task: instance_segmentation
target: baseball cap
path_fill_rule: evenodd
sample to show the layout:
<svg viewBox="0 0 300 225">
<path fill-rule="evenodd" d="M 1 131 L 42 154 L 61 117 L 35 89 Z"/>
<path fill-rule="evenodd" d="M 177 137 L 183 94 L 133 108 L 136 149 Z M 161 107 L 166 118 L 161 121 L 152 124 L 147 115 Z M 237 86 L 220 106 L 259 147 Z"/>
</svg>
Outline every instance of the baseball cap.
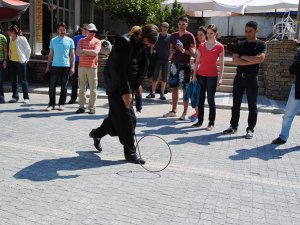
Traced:
<svg viewBox="0 0 300 225">
<path fill-rule="evenodd" d="M 96 27 L 93 23 L 89 23 L 91 24 L 88 24 L 87 29 L 89 31 L 98 31 Z"/>
</svg>

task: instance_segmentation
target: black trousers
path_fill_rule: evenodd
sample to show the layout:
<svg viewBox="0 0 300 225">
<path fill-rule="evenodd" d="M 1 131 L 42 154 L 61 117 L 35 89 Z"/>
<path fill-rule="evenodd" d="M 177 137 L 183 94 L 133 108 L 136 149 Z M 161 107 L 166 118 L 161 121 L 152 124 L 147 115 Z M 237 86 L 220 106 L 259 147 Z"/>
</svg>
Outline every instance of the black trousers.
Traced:
<svg viewBox="0 0 300 225">
<path fill-rule="evenodd" d="M 215 96 L 217 84 L 218 77 L 217 76 L 213 77 L 208 77 L 197 75 L 197 80 L 200 86 L 200 96 L 198 106 L 198 111 L 199 109 L 198 116 L 198 122 L 202 124 L 204 120 L 204 106 L 206 95 L 206 91 L 207 93 L 207 99 L 209 107 L 209 125 L 213 125 L 214 126 L 216 115 L 216 111 Z"/>
<path fill-rule="evenodd" d="M 124 155 L 131 155 L 136 153 L 135 143 L 134 134 L 135 136 L 136 119 L 132 105 L 130 105 L 129 109 L 125 107 L 124 103 L 122 99 L 122 94 L 118 93 L 108 95 L 109 111 L 108 117 L 104 120 L 102 124 L 98 127 L 94 133 L 96 137 L 101 138 L 108 134 L 111 136 L 118 136 L 121 144 L 124 146 Z"/>
<path fill-rule="evenodd" d="M 243 77 L 241 74 L 237 74 L 234 80 L 233 89 L 233 98 L 232 117 L 230 122 L 232 128 L 237 129 L 239 121 L 240 115 L 240 107 L 242 102 L 244 91 L 246 90 L 247 99 L 248 103 L 248 108 L 249 112 L 248 117 L 248 124 L 247 131 L 248 129 L 254 132 L 254 128 L 257 122 L 257 104 L 258 86 L 258 82 L 257 75 L 255 74 L 248 75 Z"/>
<path fill-rule="evenodd" d="M 134 95 L 136 110 L 140 112 L 142 109 L 142 97 L 143 89 L 140 85 L 140 87 L 134 91 Z"/>
<path fill-rule="evenodd" d="M 56 87 L 58 83 L 58 81 L 60 81 L 61 89 L 59 101 L 59 105 L 64 105 L 66 101 L 67 93 L 67 80 L 68 82 L 70 68 L 68 67 L 52 67 L 51 70 L 51 74 L 49 86 L 49 106 L 55 106 L 56 104 Z"/>
<path fill-rule="evenodd" d="M 78 93 L 78 66 L 79 62 L 75 62 L 75 71 L 73 75 L 71 76 L 70 77 L 72 90 L 71 95 L 71 100 L 72 100 L 76 101 Z"/>
<path fill-rule="evenodd" d="M 9 61 L 9 73 L 11 78 L 12 86 L 12 91 L 13 93 L 12 98 L 19 100 L 18 81 L 20 78 L 22 85 L 23 97 L 24 101 L 25 99 L 29 99 L 28 89 L 27 74 L 27 63 L 22 63 L 13 61 Z"/>
</svg>

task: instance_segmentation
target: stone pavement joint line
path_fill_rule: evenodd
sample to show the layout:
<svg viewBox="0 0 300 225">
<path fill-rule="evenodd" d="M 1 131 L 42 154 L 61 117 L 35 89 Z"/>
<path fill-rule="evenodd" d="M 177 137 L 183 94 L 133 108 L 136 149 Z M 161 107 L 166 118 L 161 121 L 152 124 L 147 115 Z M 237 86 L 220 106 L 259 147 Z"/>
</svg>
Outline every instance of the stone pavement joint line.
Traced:
<svg viewBox="0 0 300 225">
<path fill-rule="evenodd" d="M 300 189 L 300 182 L 291 182 L 283 180 L 277 179 L 273 179 L 256 176 L 239 174 L 221 171 L 219 170 L 212 170 L 199 167 L 191 167 L 176 165 L 171 164 L 167 169 L 173 172 L 179 172 L 188 173 L 199 174 L 212 177 L 217 177 L 223 179 L 244 182 L 250 182 L 274 185 L 282 187 L 286 187 Z M 0 141 L 0 146 L 5 147 L 16 147 L 16 151 L 19 151 L 21 149 L 27 152 L 31 152 L 35 153 L 38 152 L 43 153 L 47 153 L 51 152 L 51 154 L 59 155 L 64 156 L 73 156 L 75 155 L 70 153 L 72 152 L 61 149 L 58 149 L 41 147 L 30 145 L 18 144 Z M 105 160 L 117 160 L 119 158 L 105 155 Z M 156 169 L 160 168 L 164 166 L 163 164 L 157 164 L 157 167 L 153 167 Z M 81 157 L 89 159 L 89 157 L 83 156 Z"/>
</svg>

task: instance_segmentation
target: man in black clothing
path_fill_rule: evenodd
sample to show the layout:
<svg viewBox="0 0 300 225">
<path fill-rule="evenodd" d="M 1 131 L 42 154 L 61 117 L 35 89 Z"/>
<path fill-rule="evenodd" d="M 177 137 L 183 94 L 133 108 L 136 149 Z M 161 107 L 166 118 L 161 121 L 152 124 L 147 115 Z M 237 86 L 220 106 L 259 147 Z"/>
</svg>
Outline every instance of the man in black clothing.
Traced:
<svg viewBox="0 0 300 225">
<path fill-rule="evenodd" d="M 240 108 L 243 96 L 244 90 L 246 90 L 248 105 L 249 114 L 248 117 L 248 126 L 246 130 L 246 139 L 253 139 L 254 128 L 256 124 L 257 120 L 257 105 L 258 85 L 258 81 L 257 76 L 259 69 L 259 64 L 264 61 L 266 49 L 266 45 L 264 41 L 257 40 L 258 25 L 255 21 L 251 21 L 246 24 L 245 28 L 245 32 L 246 40 L 239 42 L 233 55 L 233 62 L 237 67 L 237 72 L 236 76 L 234 80 L 233 89 L 233 100 L 232 115 L 230 123 L 231 125 L 229 128 L 223 131 L 223 134 L 232 134 L 236 133 L 240 116 Z"/>
<path fill-rule="evenodd" d="M 132 92 L 140 86 L 144 78 L 147 73 L 150 53 L 154 46 L 158 38 L 158 28 L 154 25 L 146 25 L 133 35 L 129 37 L 125 35 L 118 38 L 109 57 L 103 72 L 105 80 L 107 95 L 108 95 L 109 111 L 108 117 L 104 120 L 100 127 L 93 129 L 90 133 L 90 137 L 93 138 L 95 148 L 100 151 L 102 150 L 100 143 L 101 138 L 108 134 L 111 136 L 118 136 L 121 143 L 124 147 L 125 160 L 132 163 L 138 163 L 145 164 L 144 160 L 137 156 L 134 137 L 135 133 L 136 119 L 132 104 Z"/>
</svg>

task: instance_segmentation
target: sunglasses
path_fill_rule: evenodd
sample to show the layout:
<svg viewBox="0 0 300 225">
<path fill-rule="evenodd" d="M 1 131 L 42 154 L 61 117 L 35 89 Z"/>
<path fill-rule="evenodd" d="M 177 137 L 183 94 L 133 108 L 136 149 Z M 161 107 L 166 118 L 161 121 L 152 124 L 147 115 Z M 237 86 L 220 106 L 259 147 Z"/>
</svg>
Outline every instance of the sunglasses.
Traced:
<svg viewBox="0 0 300 225">
<path fill-rule="evenodd" d="M 96 33 L 96 31 L 88 31 L 91 33 Z"/>
<path fill-rule="evenodd" d="M 178 23 L 179 26 L 183 26 L 187 24 L 185 23 Z"/>
</svg>

